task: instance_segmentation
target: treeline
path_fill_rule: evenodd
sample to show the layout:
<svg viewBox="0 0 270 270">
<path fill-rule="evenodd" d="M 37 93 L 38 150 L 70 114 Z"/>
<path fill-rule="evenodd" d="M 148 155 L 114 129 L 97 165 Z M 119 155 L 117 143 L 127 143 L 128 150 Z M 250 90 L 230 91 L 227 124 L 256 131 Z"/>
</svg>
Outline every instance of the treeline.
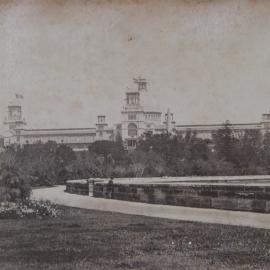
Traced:
<svg viewBox="0 0 270 270">
<path fill-rule="evenodd" d="M 258 130 L 249 130 L 242 132 L 236 132 L 231 129 L 229 123 L 215 133 L 213 133 L 211 140 L 198 138 L 195 132 L 188 132 L 184 135 L 180 134 L 162 134 L 154 135 L 146 134 L 140 138 L 136 150 L 128 152 L 124 150 L 120 135 L 115 142 L 105 141 L 97 141 L 90 145 L 88 151 L 82 152 L 75 152 L 68 146 L 51 142 L 43 144 L 27 145 L 22 148 L 14 149 L 10 147 L 0 154 L 2 166 L 14 167 L 24 179 L 28 178 L 32 186 L 62 184 L 69 179 L 79 179 L 93 177 L 152 177 L 159 176 L 226 175 L 270 174 L 270 133 L 263 134 Z"/>
</svg>

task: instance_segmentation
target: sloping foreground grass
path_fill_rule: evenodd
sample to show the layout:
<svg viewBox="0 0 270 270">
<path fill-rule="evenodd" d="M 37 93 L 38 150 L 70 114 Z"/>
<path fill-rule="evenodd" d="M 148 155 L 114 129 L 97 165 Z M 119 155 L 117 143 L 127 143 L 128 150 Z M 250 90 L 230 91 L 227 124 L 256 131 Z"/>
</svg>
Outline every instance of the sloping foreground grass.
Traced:
<svg viewBox="0 0 270 270">
<path fill-rule="evenodd" d="M 184 222 L 111 213 L 68 208 L 63 208 L 63 214 L 62 218 L 40 220 L 36 219 L 8 220 L 0 220 L 0 270 L 43 270 L 52 269 L 56 270 L 115 269 L 149 269 L 153 270 L 166 269 L 270 269 L 270 231 L 240 227 Z"/>
</svg>

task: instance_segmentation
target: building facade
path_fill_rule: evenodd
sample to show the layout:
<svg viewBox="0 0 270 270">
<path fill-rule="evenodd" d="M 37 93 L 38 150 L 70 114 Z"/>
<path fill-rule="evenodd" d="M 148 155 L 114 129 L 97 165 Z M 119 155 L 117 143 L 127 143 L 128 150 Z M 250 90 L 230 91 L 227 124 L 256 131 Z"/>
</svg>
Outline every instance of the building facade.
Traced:
<svg viewBox="0 0 270 270">
<path fill-rule="evenodd" d="M 115 129 L 113 127 L 109 127 L 106 121 L 106 117 L 103 115 L 98 115 L 97 120 L 96 127 L 90 128 L 76 128 L 42 129 L 27 129 L 25 120 L 22 113 L 22 107 L 20 99 L 16 98 L 15 100 L 11 102 L 8 106 L 8 110 L 7 115 L 4 121 L 4 125 L 6 126 L 6 129 L 2 136 L 4 146 L 13 145 L 19 145 L 21 146 L 29 144 L 44 143 L 51 141 L 55 142 L 59 144 L 64 144 L 70 146 L 73 150 L 78 151 L 83 151 L 88 149 L 88 145 L 98 140 L 114 140 L 114 133 Z"/>
<path fill-rule="evenodd" d="M 126 96 L 125 103 L 121 111 L 121 122 L 113 126 L 109 126 L 104 115 L 98 115 L 95 127 L 55 129 L 30 129 L 26 128 L 26 122 L 23 115 L 21 100 L 21 96 L 16 95 L 16 99 L 9 103 L 7 110 L 7 115 L 4 121 L 6 129 L 0 138 L 4 146 L 13 145 L 21 145 L 34 144 L 39 142 L 44 143 L 51 141 L 61 144 L 65 144 L 71 147 L 76 151 L 87 150 L 89 145 L 96 141 L 108 140 L 111 141 L 115 140 L 117 133 L 121 134 L 126 149 L 135 149 L 139 137 L 146 133 L 156 134 L 159 133 L 173 133 L 184 134 L 190 131 L 196 132 L 198 137 L 205 139 L 211 139 L 212 133 L 222 128 L 225 124 L 193 125 L 178 125 L 174 120 L 174 115 L 168 109 L 164 116 L 164 122 L 162 119 L 162 113 L 159 109 L 150 108 L 142 102 L 143 93 L 147 91 L 147 83 L 145 79 L 133 79 L 137 88 L 126 91 Z M 236 132 L 240 133 L 246 130 L 258 130 L 263 133 L 267 132 L 270 128 L 270 114 L 262 114 L 262 120 L 257 123 L 247 123 L 231 124 L 230 127 Z"/>
</svg>

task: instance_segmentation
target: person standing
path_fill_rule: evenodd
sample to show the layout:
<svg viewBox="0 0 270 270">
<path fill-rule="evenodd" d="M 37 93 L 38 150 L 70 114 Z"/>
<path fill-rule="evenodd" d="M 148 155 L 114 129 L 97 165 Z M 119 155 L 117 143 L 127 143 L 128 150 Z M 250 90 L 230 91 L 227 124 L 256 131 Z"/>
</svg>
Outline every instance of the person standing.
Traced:
<svg viewBox="0 0 270 270">
<path fill-rule="evenodd" d="M 107 198 L 112 199 L 113 197 L 113 187 L 114 189 L 113 185 L 114 185 L 113 181 L 113 177 L 110 177 L 110 179 L 107 185 Z"/>
</svg>

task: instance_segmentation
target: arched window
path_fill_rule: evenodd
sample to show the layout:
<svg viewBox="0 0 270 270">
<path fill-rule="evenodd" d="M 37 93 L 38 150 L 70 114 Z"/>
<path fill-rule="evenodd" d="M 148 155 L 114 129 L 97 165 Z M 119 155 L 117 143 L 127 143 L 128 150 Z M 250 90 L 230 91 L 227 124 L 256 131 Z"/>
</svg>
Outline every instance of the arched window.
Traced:
<svg viewBox="0 0 270 270">
<path fill-rule="evenodd" d="M 132 123 L 131 122 L 128 126 L 128 136 L 135 137 L 133 136 L 137 136 L 137 128 L 136 124 Z"/>
</svg>

